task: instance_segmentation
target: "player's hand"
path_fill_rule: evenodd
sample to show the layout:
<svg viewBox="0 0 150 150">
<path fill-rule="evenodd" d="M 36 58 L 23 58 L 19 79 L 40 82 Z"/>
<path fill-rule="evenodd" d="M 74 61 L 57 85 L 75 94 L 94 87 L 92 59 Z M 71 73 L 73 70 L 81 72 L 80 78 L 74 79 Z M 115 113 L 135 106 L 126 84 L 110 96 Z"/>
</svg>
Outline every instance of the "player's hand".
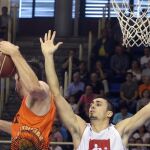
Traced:
<svg viewBox="0 0 150 150">
<path fill-rule="evenodd" d="M 54 46 L 54 41 L 56 33 L 56 31 L 55 31 L 52 33 L 50 29 L 47 34 L 46 32 L 44 37 L 43 41 L 41 37 L 40 39 L 41 47 L 43 55 L 46 56 L 48 54 L 53 54 L 58 48 L 62 43 L 63 42 L 59 42 L 55 45 Z"/>
<path fill-rule="evenodd" d="M 1 41 L 0 44 L 0 51 L 5 54 L 8 55 L 10 55 L 11 57 L 16 53 L 20 51 L 18 51 L 19 47 L 7 41 Z"/>
</svg>

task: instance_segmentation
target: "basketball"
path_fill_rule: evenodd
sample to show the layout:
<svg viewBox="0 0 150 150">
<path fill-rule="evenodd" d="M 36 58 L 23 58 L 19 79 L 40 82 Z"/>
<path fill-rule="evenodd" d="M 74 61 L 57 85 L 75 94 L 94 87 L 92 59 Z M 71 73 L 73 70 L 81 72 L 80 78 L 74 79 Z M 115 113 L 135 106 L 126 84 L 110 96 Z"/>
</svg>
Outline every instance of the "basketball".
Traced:
<svg viewBox="0 0 150 150">
<path fill-rule="evenodd" d="M 0 53 L 0 77 L 10 77 L 14 75 L 16 71 L 16 68 L 10 56 L 6 55 L 1 52 Z"/>
</svg>

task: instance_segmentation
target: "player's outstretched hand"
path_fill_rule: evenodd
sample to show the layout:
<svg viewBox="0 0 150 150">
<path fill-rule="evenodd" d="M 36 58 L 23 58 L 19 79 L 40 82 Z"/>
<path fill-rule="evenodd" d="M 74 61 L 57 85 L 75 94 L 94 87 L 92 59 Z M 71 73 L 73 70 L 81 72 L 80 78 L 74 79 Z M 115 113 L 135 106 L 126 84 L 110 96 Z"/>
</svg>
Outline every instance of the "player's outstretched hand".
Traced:
<svg viewBox="0 0 150 150">
<path fill-rule="evenodd" d="M 49 30 L 47 34 L 46 32 L 45 35 L 42 41 L 42 38 L 40 38 L 41 47 L 43 55 L 46 56 L 48 54 L 53 54 L 58 48 L 62 43 L 63 42 L 58 42 L 58 43 L 54 45 L 54 41 L 56 33 L 56 31 L 53 32 L 53 34 L 51 30 Z"/>
</svg>

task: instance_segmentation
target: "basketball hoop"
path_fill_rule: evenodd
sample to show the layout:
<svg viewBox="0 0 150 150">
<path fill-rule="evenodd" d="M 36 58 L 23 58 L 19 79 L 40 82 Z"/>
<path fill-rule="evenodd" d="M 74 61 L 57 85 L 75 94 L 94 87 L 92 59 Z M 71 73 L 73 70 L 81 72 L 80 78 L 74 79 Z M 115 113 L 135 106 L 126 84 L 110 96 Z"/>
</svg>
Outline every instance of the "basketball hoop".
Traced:
<svg viewBox="0 0 150 150">
<path fill-rule="evenodd" d="M 138 0 L 137 4 L 131 6 L 127 0 L 123 0 L 122 3 L 117 3 L 121 1 L 119 0 L 112 0 L 112 5 L 114 9 L 114 10 L 117 14 L 117 16 L 121 29 L 123 36 L 123 42 L 122 44 L 127 47 L 139 46 L 143 45 L 147 47 L 150 46 L 150 21 L 148 17 L 148 15 L 150 11 L 150 0 Z"/>
</svg>

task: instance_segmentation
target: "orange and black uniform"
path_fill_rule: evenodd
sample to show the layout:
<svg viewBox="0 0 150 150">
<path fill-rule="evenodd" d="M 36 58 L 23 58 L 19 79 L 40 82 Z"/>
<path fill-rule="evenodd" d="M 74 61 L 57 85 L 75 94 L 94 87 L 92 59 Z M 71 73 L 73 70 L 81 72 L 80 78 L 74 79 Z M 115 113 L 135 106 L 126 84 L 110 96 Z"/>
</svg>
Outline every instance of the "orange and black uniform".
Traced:
<svg viewBox="0 0 150 150">
<path fill-rule="evenodd" d="M 55 115 L 56 110 L 53 97 L 51 95 L 51 104 L 50 109 L 48 113 L 42 116 L 38 116 L 35 114 L 27 107 L 25 102 L 26 98 L 23 99 L 22 104 L 19 110 L 14 119 L 12 126 L 12 139 L 11 150 L 48 150 L 49 144 L 49 136 L 52 130 L 52 126 L 54 121 Z"/>
</svg>

